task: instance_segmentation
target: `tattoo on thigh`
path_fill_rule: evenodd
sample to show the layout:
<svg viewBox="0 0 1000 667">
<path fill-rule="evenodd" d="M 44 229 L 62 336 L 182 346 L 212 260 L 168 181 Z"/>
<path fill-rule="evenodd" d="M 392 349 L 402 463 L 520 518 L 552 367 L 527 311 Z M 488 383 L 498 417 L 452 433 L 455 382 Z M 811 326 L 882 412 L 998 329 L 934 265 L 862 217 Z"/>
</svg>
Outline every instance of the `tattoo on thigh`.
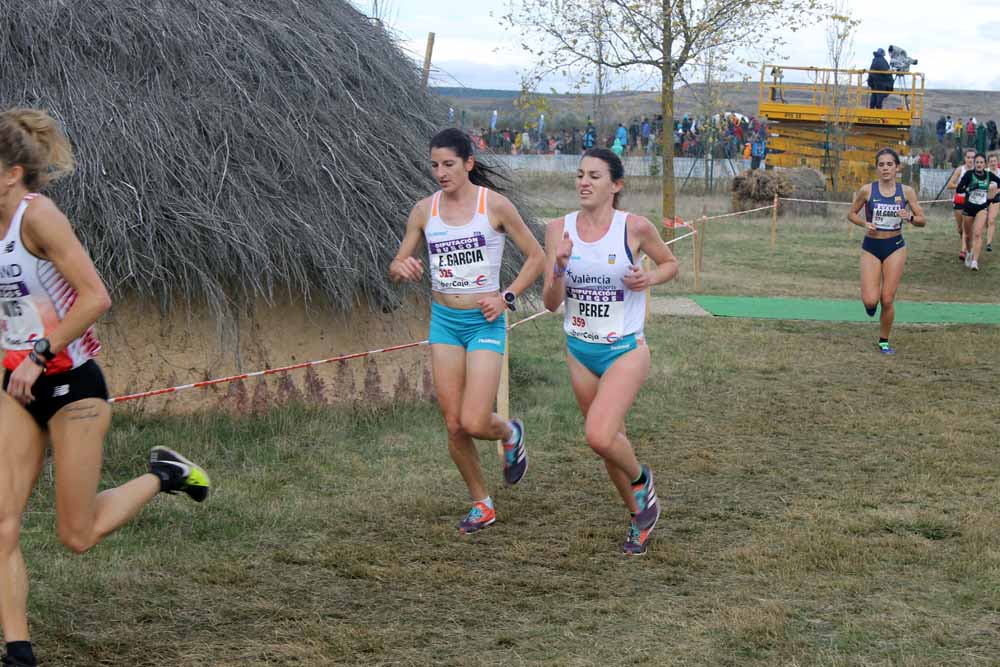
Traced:
<svg viewBox="0 0 1000 667">
<path fill-rule="evenodd" d="M 65 410 L 68 414 L 68 420 L 73 421 L 88 420 L 93 419 L 99 416 L 99 413 L 96 407 L 91 405 L 66 406 Z"/>
</svg>

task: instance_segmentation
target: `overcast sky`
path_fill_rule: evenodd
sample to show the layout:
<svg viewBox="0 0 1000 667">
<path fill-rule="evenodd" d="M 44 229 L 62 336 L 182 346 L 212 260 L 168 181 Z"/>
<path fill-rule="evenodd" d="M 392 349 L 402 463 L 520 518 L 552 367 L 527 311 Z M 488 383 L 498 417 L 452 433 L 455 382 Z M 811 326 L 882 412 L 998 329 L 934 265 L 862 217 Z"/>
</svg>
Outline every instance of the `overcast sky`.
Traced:
<svg viewBox="0 0 1000 667">
<path fill-rule="evenodd" d="M 861 68 L 869 67 L 874 49 L 894 44 L 904 48 L 920 63 L 912 69 L 926 73 L 928 88 L 956 88 L 980 90 L 1000 90 L 1000 0 L 962 0 L 955 5 L 937 0 L 890 0 L 882 2 L 848 0 L 853 13 L 862 20 L 855 41 L 853 64 Z M 391 23 L 404 40 L 404 46 L 421 62 L 428 32 L 436 32 L 434 52 L 435 85 L 462 85 L 472 88 L 519 89 L 519 72 L 531 63 L 517 46 L 516 36 L 508 35 L 494 15 L 505 9 L 507 0 L 494 0 L 490 2 L 441 0 L 388 0 L 392 12 Z M 823 28 L 818 26 L 785 36 L 787 65 L 822 66 L 827 65 Z M 372 0 L 353 0 L 362 11 L 371 10 Z M 555 80 L 546 83 L 557 88 L 566 88 L 563 82 Z"/>
</svg>

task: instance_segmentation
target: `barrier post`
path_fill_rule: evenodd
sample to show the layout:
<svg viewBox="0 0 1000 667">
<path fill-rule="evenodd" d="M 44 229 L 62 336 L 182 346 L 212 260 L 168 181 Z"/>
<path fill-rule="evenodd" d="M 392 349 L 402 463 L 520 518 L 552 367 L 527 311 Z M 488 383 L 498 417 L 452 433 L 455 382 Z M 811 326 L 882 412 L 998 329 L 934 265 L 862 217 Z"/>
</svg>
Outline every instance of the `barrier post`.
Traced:
<svg viewBox="0 0 1000 667">
<path fill-rule="evenodd" d="M 501 376 L 497 396 L 497 414 L 505 420 L 509 420 L 510 415 L 509 396 L 509 342 L 511 334 L 510 322 L 508 316 L 508 312 L 504 314 L 506 324 L 507 334 L 505 338 L 504 353 L 502 363 Z M 504 459 L 503 440 L 497 440 L 497 451 L 502 462 Z"/>
<path fill-rule="evenodd" d="M 703 255 L 704 239 L 707 217 L 705 208 L 703 205 L 703 212 L 701 217 L 696 225 L 695 244 L 695 291 L 700 291 L 701 285 L 701 272 L 703 268 Z"/>
<path fill-rule="evenodd" d="M 771 230 L 771 252 L 773 253 L 776 249 L 777 216 L 778 212 L 779 198 L 777 192 L 774 196 L 772 213 Z"/>
<path fill-rule="evenodd" d="M 693 228 L 695 232 L 694 236 L 692 237 L 693 245 L 694 285 L 694 292 L 700 292 L 700 265 L 699 256 L 700 234 L 702 225 L 700 221 L 693 223 Z"/>
</svg>

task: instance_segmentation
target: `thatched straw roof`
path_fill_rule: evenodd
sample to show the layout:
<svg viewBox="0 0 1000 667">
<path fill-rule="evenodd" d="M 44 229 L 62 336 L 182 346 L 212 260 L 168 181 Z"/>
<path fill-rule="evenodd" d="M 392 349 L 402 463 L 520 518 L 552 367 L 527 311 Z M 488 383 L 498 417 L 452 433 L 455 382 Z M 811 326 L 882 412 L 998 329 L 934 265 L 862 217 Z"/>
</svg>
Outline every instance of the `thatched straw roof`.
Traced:
<svg viewBox="0 0 1000 667">
<path fill-rule="evenodd" d="M 421 88 L 418 70 L 385 33 L 344 0 L 72 0 L 4 0 L 0 5 L 0 106 L 26 105 L 46 108 L 64 124 L 78 160 L 78 171 L 52 191 L 74 223 L 114 294 L 136 293 L 164 304 L 206 302 L 220 315 L 242 297 L 327 296 L 337 308 L 351 309 L 361 295 L 381 307 L 398 303 L 399 293 L 385 278 L 412 203 L 435 188 L 428 174 L 428 141 L 442 116 L 436 101 Z"/>
</svg>

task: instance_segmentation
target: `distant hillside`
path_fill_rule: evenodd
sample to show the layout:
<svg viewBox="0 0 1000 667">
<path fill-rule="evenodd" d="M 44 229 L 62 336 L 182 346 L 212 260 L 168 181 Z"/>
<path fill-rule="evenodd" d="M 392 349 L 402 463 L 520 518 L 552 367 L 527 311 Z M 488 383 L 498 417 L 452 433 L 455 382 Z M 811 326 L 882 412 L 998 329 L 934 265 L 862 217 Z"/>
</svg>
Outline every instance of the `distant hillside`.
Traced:
<svg viewBox="0 0 1000 667">
<path fill-rule="evenodd" d="M 954 118 L 974 116 L 979 119 L 1000 119 L 1000 91 L 981 91 L 930 89 L 925 92 L 925 104 L 924 121 L 933 124 L 940 115 L 951 114 Z M 470 123 L 487 121 L 493 109 L 498 109 L 502 118 L 515 113 L 514 102 L 520 91 L 484 90 L 461 88 L 435 88 L 434 90 L 458 109 L 463 109 L 474 117 L 468 119 Z M 605 96 L 606 116 L 610 122 L 622 121 L 627 123 L 632 117 L 651 116 L 659 112 L 658 94 L 651 92 L 617 92 Z M 749 115 L 757 114 L 759 89 L 757 82 L 721 84 L 721 96 L 727 109 Z M 592 102 L 590 95 L 561 94 L 557 95 L 544 95 L 555 117 L 571 113 L 582 125 L 590 113 Z M 677 89 L 675 97 L 675 115 L 679 118 L 685 114 L 696 114 L 699 106 L 698 96 L 703 93 L 704 86 L 696 85 Z"/>
</svg>

